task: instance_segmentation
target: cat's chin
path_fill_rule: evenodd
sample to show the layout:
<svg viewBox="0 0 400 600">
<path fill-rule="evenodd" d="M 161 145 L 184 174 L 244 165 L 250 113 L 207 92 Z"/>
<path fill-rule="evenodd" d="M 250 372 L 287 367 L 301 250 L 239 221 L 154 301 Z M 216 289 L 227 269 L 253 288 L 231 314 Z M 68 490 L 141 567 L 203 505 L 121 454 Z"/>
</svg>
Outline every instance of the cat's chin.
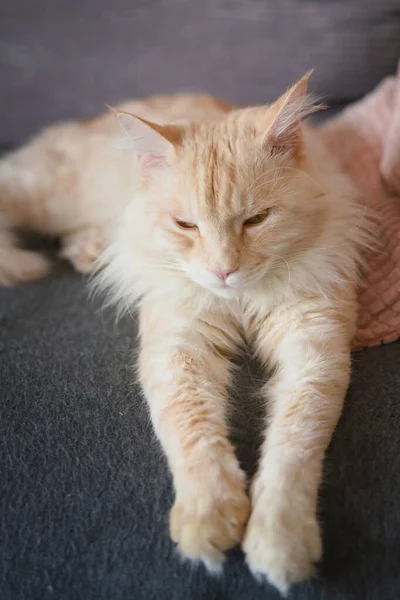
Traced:
<svg viewBox="0 0 400 600">
<path fill-rule="evenodd" d="M 231 288 L 227 287 L 220 287 L 216 288 L 208 288 L 213 294 L 221 298 L 229 299 L 233 299 L 238 297 L 240 294 L 238 290 L 236 289 Z"/>
</svg>

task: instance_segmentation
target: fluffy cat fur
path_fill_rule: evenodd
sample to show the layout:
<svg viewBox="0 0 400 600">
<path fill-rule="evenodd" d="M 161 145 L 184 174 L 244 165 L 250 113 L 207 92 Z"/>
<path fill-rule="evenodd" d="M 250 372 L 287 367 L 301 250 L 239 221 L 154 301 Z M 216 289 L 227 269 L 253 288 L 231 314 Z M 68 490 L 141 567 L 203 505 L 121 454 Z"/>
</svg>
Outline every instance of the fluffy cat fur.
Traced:
<svg viewBox="0 0 400 600">
<path fill-rule="evenodd" d="M 167 455 L 177 496 L 169 518 L 171 536 L 184 556 L 202 560 L 211 570 L 219 566 L 226 550 L 241 542 L 251 571 L 266 578 L 284 594 L 291 584 L 310 576 L 322 550 L 317 514 L 317 501 L 324 455 L 341 412 L 350 374 L 350 346 L 356 323 L 359 250 L 368 236 L 362 226 L 362 212 L 350 182 L 339 172 L 314 132 L 301 121 L 315 109 L 306 94 L 307 75 L 272 105 L 234 111 L 196 123 L 159 125 L 123 112 L 118 115 L 122 126 L 131 138 L 133 151 L 140 155 L 140 177 L 134 199 L 128 205 L 101 260 L 100 286 L 110 289 L 111 298 L 125 307 L 138 306 L 140 318 L 139 377 L 149 403 L 154 428 Z M 248 343 L 260 361 L 275 372 L 263 391 L 269 417 L 257 472 L 248 497 L 245 477 L 229 440 L 226 419 L 228 386 L 232 373 L 232 359 L 242 343 Z"/>
<path fill-rule="evenodd" d="M 52 268 L 49 260 L 39 253 L 20 248 L 14 231 L 20 229 L 34 230 L 44 234 L 61 238 L 61 254 L 71 262 L 77 270 L 85 273 L 92 271 L 95 261 L 107 240 L 111 224 L 129 202 L 137 182 L 136 155 L 126 151 L 126 142 L 121 141 L 121 130 L 114 115 L 107 113 L 85 122 L 67 122 L 48 127 L 22 148 L 8 154 L 0 159 L 0 285 L 12 285 L 44 276 Z M 187 119 L 195 120 L 222 113 L 230 109 L 232 105 L 213 97 L 200 94 L 184 95 L 156 96 L 123 104 L 118 110 L 130 111 L 140 116 L 160 122 Z"/>
<path fill-rule="evenodd" d="M 118 134 L 112 113 L 85 123 L 68 123 L 49 128 L 25 147 L 0 161 L 0 283 L 9 284 L 40 276 L 49 268 L 40 255 L 18 249 L 10 235 L 13 227 L 33 228 L 51 235 L 61 235 L 63 252 L 80 271 L 90 270 L 112 227 L 111 239 L 97 265 L 103 268 L 97 281 L 122 308 L 137 306 L 140 318 L 139 377 L 150 406 L 154 428 L 167 455 L 177 495 L 170 516 L 170 533 L 184 556 L 202 560 L 211 570 L 219 567 L 226 550 L 241 542 L 250 568 L 285 593 L 292 583 L 309 577 L 322 552 L 317 513 L 317 499 L 324 455 L 341 412 L 350 374 L 350 346 L 356 324 L 359 251 L 366 239 L 361 210 L 349 181 L 340 174 L 315 133 L 301 121 L 315 109 L 306 94 L 306 76 L 272 105 L 238 110 L 214 98 L 194 96 L 158 98 L 119 107 L 118 116 L 126 135 L 125 150 L 117 149 Z M 274 374 L 262 391 L 268 416 L 258 469 L 248 495 L 247 483 L 228 437 L 226 416 L 233 357 L 245 342 Z"/>
</svg>

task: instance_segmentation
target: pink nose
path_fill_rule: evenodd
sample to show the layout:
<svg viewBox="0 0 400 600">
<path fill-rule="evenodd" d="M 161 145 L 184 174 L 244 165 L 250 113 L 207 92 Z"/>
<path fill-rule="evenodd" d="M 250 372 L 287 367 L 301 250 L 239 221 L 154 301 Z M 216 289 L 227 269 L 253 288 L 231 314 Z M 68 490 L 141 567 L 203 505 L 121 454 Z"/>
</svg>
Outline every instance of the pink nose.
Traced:
<svg viewBox="0 0 400 600">
<path fill-rule="evenodd" d="M 211 272 L 215 274 L 219 279 L 223 280 L 223 281 L 227 279 L 229 275 L 230 275 L 238 270 L 237 266 L 236 268 L 230 270 L 218 269 L 211 269 Z"/>
</svg>

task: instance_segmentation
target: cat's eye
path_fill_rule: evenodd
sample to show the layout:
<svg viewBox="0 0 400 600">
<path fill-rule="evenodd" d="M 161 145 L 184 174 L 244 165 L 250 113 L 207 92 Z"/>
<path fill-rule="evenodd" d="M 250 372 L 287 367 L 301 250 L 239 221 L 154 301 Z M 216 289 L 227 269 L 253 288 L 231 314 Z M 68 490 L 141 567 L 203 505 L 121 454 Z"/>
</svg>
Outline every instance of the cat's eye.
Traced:
<svg viewBox="0 0 400 600">
<path fill-rule="evenodd" d="M 267 217 L 269 213 L 269 208 L 261 213 L 258 214 L 251 217 L 244 222 L 244 225 L 247 226 L 257 225 L 263 222 Z"/>
<path fill-rule="evenodd" d="M 196 229 L 197 227 L 197 225 L 190 222 L 183 221 L 178 219 L 175 219 L 176 224 L 180 227 L 184 229 Z"/>
</svg>

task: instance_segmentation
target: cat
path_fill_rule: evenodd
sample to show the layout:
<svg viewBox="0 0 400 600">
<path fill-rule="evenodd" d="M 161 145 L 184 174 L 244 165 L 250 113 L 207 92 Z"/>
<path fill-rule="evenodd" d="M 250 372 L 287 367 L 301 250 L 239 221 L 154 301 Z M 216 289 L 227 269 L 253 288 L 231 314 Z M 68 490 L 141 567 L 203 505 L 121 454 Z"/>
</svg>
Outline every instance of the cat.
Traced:
<svg viewBox="0 0 400 600">
<path fill-rule="evenodd" d="M 340 173 L 316 134 L 303 120 L 316 109 L 307 92 L 307 74 L 271 105 L 233 110 L 196 123 L 162 125 L 120 110 L 118 118 L 131 143 L 132 152 L 140 156 L 138 186 L 134 199 L 127 205 L 99 262 L 98 287 L 109 290 L 110 300 L 138 308 L 140 328 L 139 379 L 148 401 L 154 428 L 168 459 L 175 490 L 175 501 L 170 514 L 170 534 L 183 556 L 203 561 L 211 570 L 219 568 L 226 551 L 240 542 L 252 573 L 266 578 L 284 594 L 293 583 L 310 577 L 323 552 L 316 507 L 324 456 L 341 412 L 350 376 L 350 348 L 356 325 L 360 251 L 367 239 L 357 195 L 348 179 Z M 228 389 L 232 376 L 232 360 L 245 340 L 261 363 L 274 371 L 262 392 L 268 415 L 257 473 L 248 492 L 246 479 L 227 434 Z"/>
<path fill-rule="evenodd" d="M 167 455 L 175 487 L 175 502 L 170 515 L 170 533 L 182 554 L 217 570 L 227 550 L 241 542 L 249 568 L 284 592 L 294 583 L 310 576 L 323 551 L 316 511 L 324 454 L 339 417 L 350 377 L 350 347 L 356 325 L 360 250 L 368 238 L 357 197 L 349 181 L 339 171 L 316 133 L 302 121 L 316 108 L 307 94 L 307 75 L 271 105 L 242 109 L 208 96 L 156 97 L 123 105 L 115 110 L 126 137 L 123 149 L 118 148 L 119 132 L 111 112 L 86 122 L 63 123 L 49 128 L 24 147 L 0 160 L 0 284 L 8 285 L 43 276 L 51 266 L 42 255 L 18 248 L 13 237 L 13 228 L 26 228 L 61 237 L 62 252 L 80 272 L 99 271 L 98 282 L 121 307 L 137 306 L 140 320 L 139 378 L 147 397 L 155 430 Z M 228 437 L 226 417 L 232 360 L 245 342 L 273 375 L 261 392 L 269 415 L 257 473 L 248 492 L 247 482 Z"/>
<path fill-rule="evenodd" d="M 88 121 L 73 121 L 50 126 L 24 146 L 0 158 L 0 285 L 13 285 L 42 277 L 51 269 L 51 262 L 42 254 L 21 248 L 15 235 L 15 229 L 26 229 L 61 238 L 61 255 L 70 261 L 78 271 L 85 273 L 92 272 L 97 257 L 106 243 L 112 224 L 131 198 L 138 176 L 135 166 L 136 159 L 132 152 L 125 152 L 121 137 L 121 130 L 113 113 L 109 112 Z M 234 108 L 228 102 L 203 94 L 176 94 L 178 95 L 155 96 L 126 103 L 117 108 L 159 122 L 186 119 L 194 120 L 223 113 Z"/>
</svg>

